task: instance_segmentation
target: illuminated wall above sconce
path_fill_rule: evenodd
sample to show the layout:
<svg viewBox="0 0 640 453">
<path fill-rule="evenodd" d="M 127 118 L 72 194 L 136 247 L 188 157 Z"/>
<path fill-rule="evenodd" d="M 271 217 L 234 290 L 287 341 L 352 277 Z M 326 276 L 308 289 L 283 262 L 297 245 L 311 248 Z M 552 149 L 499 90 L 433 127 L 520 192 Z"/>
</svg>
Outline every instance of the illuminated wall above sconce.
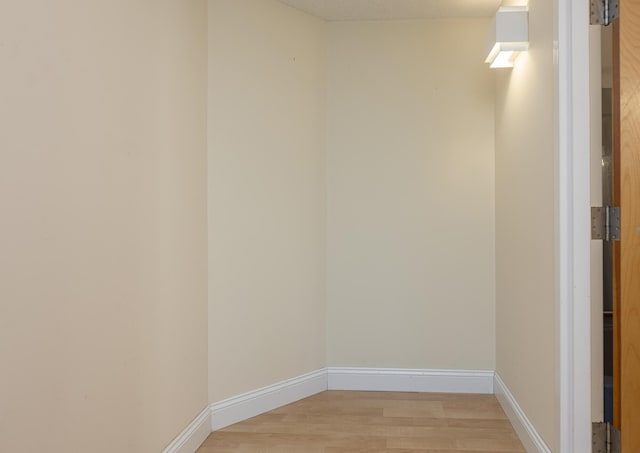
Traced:
<svg viewBox="0 0 640 453">
<path fill-rule="evenodd" d="M 528 11 L 526 6 L 510 6 L 506 7 L 500 7 L 495 16 L 489 32 L 487 49 L 488 55 L 485 62 L 490 64 L 490 68 L 506 68 L 513 67 L 516 58 L 519 52 L 525 51 L 529 48 L 528 27 Z"/>
</svg>

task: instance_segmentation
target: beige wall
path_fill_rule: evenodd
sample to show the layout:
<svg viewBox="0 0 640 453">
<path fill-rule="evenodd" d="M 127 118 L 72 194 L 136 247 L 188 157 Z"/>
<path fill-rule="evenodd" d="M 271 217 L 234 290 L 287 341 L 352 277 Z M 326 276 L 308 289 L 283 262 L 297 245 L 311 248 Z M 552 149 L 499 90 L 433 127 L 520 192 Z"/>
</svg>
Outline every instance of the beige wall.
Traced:
<svg viewBox="0 0 640 453">
<path fill-rule="evenodd" d="M 209 340 L 210 398 L 213 402 L 321 368 L 325 366 L 324 227 L 324 140 L 326 47 L 324 22 L 272 0 L 211 0 L 209 4 L 209 278 Z"/>
<path fill-rule="evenodd" d="M 555 234 L 554 117 L 553 2 L 549 0 L 531 2 L 529 9 L 530 50 L 520 56 L 514 69 L 496 71 L 496 221 L 497 371 L 547 444 L 556 452 L 558 443 L 556 395 L 557 363 L 555 280 Z"/>
<path fill-rule="evenodd" d="M 9 452 L 159 452 L 207 405 L 206 295 L 206 2 L 174 0 L 51 1 L 39 0 L 34 2 L 6 1 L 0 5 L 0 255 L 0 449 Z"/>
<path fill-rule="evenodd" d="M 328 313 L 328 365 L 333 366 L 355 366 L 462 369 L 493 369 L 495 364 L 494 281 L 494 77 L 482 59 L 488 19 L 330 23 L 329 31 L 327 163 Z"/>
</svg>

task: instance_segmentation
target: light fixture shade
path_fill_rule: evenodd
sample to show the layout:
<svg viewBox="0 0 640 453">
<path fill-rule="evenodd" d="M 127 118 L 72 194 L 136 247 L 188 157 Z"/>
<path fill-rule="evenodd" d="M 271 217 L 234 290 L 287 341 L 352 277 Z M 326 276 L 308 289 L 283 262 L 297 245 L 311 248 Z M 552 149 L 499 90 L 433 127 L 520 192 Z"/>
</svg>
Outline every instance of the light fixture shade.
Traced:
<svg viewBox="0 0 640 453">
<path fill-rule="evenodd" d="M 491 25 L 488 38 L 486 63 L 489 63 L 491 68 L 496 68 L 513 67 L 514 61 L 519 52 L 525 51 L 529 48 L 528 35 L 528 11 L 526 6 L 510 6 L 499 8 Z"/>
</svg>

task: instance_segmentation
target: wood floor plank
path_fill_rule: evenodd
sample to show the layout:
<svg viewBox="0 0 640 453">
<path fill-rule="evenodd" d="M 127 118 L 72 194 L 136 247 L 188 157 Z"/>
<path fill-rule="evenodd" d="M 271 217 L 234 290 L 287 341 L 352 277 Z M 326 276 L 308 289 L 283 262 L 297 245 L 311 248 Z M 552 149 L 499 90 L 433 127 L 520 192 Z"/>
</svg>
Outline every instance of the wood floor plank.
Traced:
<svg viewBox="0 0 640 453">
<path fill-rule="evenodd" d="M 426 453 L 525 453 L 522 445 L 496 399 L 493 395 L 434 394 L 401 392 L 350 392 L 328 391 L 247 420 L 211 434 L 197 453 L 226 453 L 231 451 L 241 453 L 275 452 L 280 453 L 355 453 L 359 452 Z"/>
</svg>

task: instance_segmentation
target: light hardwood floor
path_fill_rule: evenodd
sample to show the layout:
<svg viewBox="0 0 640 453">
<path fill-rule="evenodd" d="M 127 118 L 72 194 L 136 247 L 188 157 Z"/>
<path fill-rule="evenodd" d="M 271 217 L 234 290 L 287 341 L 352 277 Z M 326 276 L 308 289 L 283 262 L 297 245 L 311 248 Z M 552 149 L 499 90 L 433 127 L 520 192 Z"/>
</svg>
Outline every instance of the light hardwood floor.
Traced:
<svg viewBox="0 0 640 453">
<path fill-rule="evenodd" d="M 494 395 L 472 395 L 419 393 L 327 391 L 237 424 L 211 434 L 197 453 L 257 452 L 306 453 L 373 453 L 384 452 L 407 453 L 412 452 L 435 453 L 476 452 L 525 453 L 524 449 Z"/>
</svg>

